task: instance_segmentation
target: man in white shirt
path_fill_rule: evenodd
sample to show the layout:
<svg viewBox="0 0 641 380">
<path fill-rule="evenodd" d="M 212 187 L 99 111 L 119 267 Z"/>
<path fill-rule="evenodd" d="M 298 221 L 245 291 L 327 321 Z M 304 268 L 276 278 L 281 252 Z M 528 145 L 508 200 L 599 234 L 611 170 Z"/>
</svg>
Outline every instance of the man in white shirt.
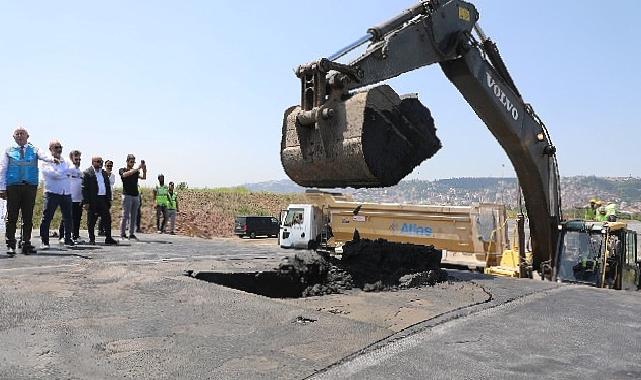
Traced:
<svg viewBox="0 0 641 380">
<path fill-rule="evenodd" d="M 70 160 L 73 165 L 69 168 L 70 178 L 70 185 L 72 205 L 72 239 L 77 243 L 79 239 L 79 231 L 83 208 L 82 207 L 82 172 L 80 168 L 81 160 L 81 152 L 77 150 L 72 150 L 69 155 Z M 61 242 L 64 242 L 65 230 L 64 221 L 61 221 L 59 228 L 59 235 L 61 238 Z"/>
<path fill-rule="evenodd" d="M 62 147 L 61 143 L 57 140 L 50 141 L 49 148 L 51 155 L 59 162 L 49 163 L 43 163 L 41 169 L 44 181 L 43 214 L 40 229 L 40 235 L 42 244 L 40 249 L 45 250 L 49 249 L 49 228 L 55 212 L 59 206 L 61 210 L 65 229 L 64 242 L 66 246 L 71 247 L 75 245 L 71 237 L 72 225 L 72 220 L 71 209 L 72 205 L 70 176 L 71 176 L 70 168 L 67 162 L 61 159 Z"/>
<path fill-rule="evenodd" d="M 109 180 L 112 191 L 112 197 L 113 195 L 113 189 L 115 185 L 116 178 L 114 173 L 113 172 L 113 161 L 109 160 L 105 160 L 105 171 L 109 176 Z"/>
</svg>

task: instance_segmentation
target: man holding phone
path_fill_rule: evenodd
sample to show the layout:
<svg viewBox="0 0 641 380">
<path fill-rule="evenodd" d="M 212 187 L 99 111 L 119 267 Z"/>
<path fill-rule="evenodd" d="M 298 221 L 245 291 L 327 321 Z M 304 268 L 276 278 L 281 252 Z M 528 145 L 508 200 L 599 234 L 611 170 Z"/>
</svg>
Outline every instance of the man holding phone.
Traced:
<svg viewBox="0 0 641 380">
<path fill-rule="evenodd" d="M 126 167 L 119 169 L 119 174 L 123 184 L 123 190 L 122 205 L 123 211 L 120 231 L 120 235 L 123 239 L 127 238 L 126 231 L 129 225 L 129 239 L 137 239 L 134 233 L 140 199 L 139 198 L 138 179 L 146 179 L 147 168 L 143 159 L 136 169 L 134 167 L 136 160 L 134 154 L 128 154 L 126 162 Z"/>
</svg>

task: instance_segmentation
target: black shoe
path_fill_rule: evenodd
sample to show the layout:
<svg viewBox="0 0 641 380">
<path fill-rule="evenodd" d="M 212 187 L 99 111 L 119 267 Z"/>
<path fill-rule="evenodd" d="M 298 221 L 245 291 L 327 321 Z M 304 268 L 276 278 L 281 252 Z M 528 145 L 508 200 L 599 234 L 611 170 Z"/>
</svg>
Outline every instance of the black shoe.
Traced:
<svg viewBox="0 0 641 380">
<path fill-rule="evenodd" d="M 105 239 L 105 245 L 118 245 L 118 241 L 110 237 L 109 237 Z"/>
<path fill-rule="evenodd" d="M 138 239 L 136 236 L 137 235 L 131 234 L 129 235 L 129 239 L 139 240 Z"/>
<path fill-rule="evenodd" d="M 74 241 L 70 239 L 71 240 L 65 240 L 64 245 L 67 247 L 74 247 L 76 245 Z"/>
<path fill-rule="evenodd" d="M 22 246 L 22 254 L 26 255 L 35 254 L 37 253 L 37 251 L 34 246 L 33 246 L 29 243 L 25 242 Z"/>
<path fill-rule="evenodd" d="M 88 241 L 88 245 L 96 245 L 96 244 L 95 240 L 92 239 Z"/>
<path fill-rule="evenodd" d="M 15 256 L 16 252 L 15 247 L 9 247 L 11 246 L 7 247 L 7 251 L 6 252 L 9 257 L 11 257 Z"/>
</svg>

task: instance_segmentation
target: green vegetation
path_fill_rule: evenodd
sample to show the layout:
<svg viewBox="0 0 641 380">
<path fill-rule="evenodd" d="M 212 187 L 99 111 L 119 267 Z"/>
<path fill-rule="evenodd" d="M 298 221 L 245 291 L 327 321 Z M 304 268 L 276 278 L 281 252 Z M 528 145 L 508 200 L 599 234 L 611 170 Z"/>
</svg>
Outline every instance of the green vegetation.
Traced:
<svg viewBox="0 0 641 380">
<path fill-rule="evenodd" d="M 238 187 L 225 187 L 215 188 L 193 189 L 191 190 L 202 191 L 211 192 L 215 193 L 232 194 L 248 194 L 251 192 L 246 187 L 240 186 L 236 186 Z"/>
</svg>

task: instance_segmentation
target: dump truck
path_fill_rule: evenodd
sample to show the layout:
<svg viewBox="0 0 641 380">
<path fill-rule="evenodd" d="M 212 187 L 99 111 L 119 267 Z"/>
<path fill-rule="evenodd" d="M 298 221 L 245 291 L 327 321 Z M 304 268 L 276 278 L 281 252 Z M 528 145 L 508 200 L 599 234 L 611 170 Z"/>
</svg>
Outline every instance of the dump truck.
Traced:
<svg viewBox="0 0 641 380">
<path fill-rule="evenodd" d="M 393 186 L 410 173 L 420 163 L 436 154 L 441 147 L 430 110 L 415 96 L 399 95 L 388 85 L 381 82 L 428 65 L 437 64 L 503 148 L 515 169 L 524 206 L 518 212 L 529 221 L 532 256 L 531 263 L 525 260 L 525 244 L 519 244 L 519 266 L 528 266 L 519 272 L 530 277 L 536 271 L 543 279 L 562 281 L 558 264 L 564 261 L 567 251 L 561 249 L 572 234 L 564 233 L 572 224 L 565 223 L 562 211 L 559 174 L 556 150 L 546 125 L 520 93 L 496 45 L 479 25 L 479 11 L 472 3 L 461 0 L 430 0 L 420 2 L 403 12 L 369 29 L 364 36 L 330 56 L 299 65 L 295 71 L 300 83 L 300 103 L 286 109 L 283 117 L 280 156 L 285 173 L 300 186 L 314 188 L 360 188 Z M 615 251 L 601 250 L 598 277 L 604 279 L 614 276 L 615 280 L 595 282 L 596 286 L 620 288 L 623 271 L 612 264 Z M 636 287 L 639 287 L 639 263 L 636 250 L 618 241 L 620 246 L 615 261 L 621 263 L 624 257 L 635 264 Z M 363 54 L 351 61 L 340 62 L 341 57 L 366 44 Z M 588 238 L 592 230 L 586 226 L 578 231 Z M 323 38 L 324 34 L 318 31 L 312 38 Z M 608 224 L 600 227 L 607 232 L 612 226 Z"/>
<path fill-rule="evenodd" d="M 363 238 L 372 240 L 383 239 L 388 242 L 426 246 L 430 246 L 443 251 L 442 262 L 478 270 L 499 265 L 502 254 L 509 246 L 506 212 L 504 205 L 492 204 L 479 204 L 471 206 L 410 205 L 406 204 L 356 202 L 348 195 L 316 191 L 307 191 L 305 195 L 307 204 L 290 204 L 281 217 L 279 245 L 284 248 L 319 249 L 340 253 L 343 246 L 352 239 L 356 231 Z"/>
</svg>

